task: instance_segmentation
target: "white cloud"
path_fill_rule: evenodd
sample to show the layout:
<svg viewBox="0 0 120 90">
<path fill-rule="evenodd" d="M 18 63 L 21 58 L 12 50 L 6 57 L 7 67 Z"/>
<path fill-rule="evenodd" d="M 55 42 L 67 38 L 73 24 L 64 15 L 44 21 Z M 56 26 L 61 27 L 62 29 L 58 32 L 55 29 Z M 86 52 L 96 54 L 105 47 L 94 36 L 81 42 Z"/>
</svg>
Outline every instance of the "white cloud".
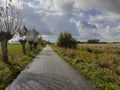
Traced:
<svg viewBox="0 0 120 90">
<path fill-rule="evenodd" d="M 36 28 L 41 34 L 52 35 L 58 35 L 59 32 L 64 31 L 69 31 L 73 35 L 78 36 L 82 39 L 86 39 L 85 40 L 92 38 L 97 38 L 102 40 L 111 41 L 120 40 L 117 38 L 120 38 L 120 27 L 119 29 L 120 21 L 120 9 L 119 11 L 120 5 L 120 0 L 89 0 L 91 1 L 85 0 L 31 0 L 27 1 L 21 0 L 24 5 L 24 7 L 23 8 L 27 26 L 31 28 Z M 88 16 L 86 16 L 86 12 L 81 12 L 82 9 L 82 11 L 91 10 L 96 10 L 100 12 L 100 14 L 98 15 L 92 16 L 94 15 Z M 109 23 L 113 23 L 117 25 L 113 27 L 112 27 Z M 105 24 L 101 23 L 96 23 L 99 22 L 104 22 L 108 23 L 105 27 Z"/>
<path fill-rule="evenodd" d="M 55 8 L 59 11 L 63 13 L 61 14 L 67 14 L 71 15 L 72 14 L 74 9 L 73 4 L 74 3 L 70 0 L 61 0 L 63 1 L 59 0 L 56 0 L 54 4 Z"/>
<path fill-rule="evenodd" d="M 26 23 L 28 27 L 36 28 L 40 32 L 43 34 L 50 34 L 54 35 L 58 34 L 57 35 L 62 31 L 67 31 L 71 33 L 73 34 L 71 35 L 79 35 L 78 31 L 75 24 L 70 21 L 70 17 L 69 17 L 65 15 L 53 14 L 55 13 L 51 14 L 48 14 L 51 12 L 36 12 L 34 9 L 34 8 L 27 6 L 25 6 L 24 9 L 24 14 L 26 18 Z"/>
<path fill-rule="evenodd" d="M 97 16 L 93 16 L 95 17 L 91 16 L 90 19 L 90 21 L 95 22 L 103 21 L 108 22 L 120 22 L 120 15 L 119 14 L 109 13 L 104 13 L 106 14 L 101 14 Z"/>
<path fill-rule="evenodd" d="M 52 9 L 53 5 L 53 1 L 51 0 L 38 0 L 41 7 L 42 6 L 44 8 L 48 9 Z"/>
<path fill-rule="evenodd" d="M 73 5 L 77 8 L 88 9 L 94 9 L 106 12 L 113 12 L 119 14 L 120 14 L 120 9 L 119 11 L 120 5 L 120 0 L 89 0 L 91 1 L 85 0 L 74 0 L 75 4 Z"/>
<path fill-rule="evenodd" d="M 82 12 L 80 13 L 79 14 L 80 17 L 84 17 L 84 13 Z"/>
<path fill-rule="evenodd" d="M 85 40 L 92 39 L 96 39 L 94 38 L 100 39 L 100 35 L 98 30 L 97 29 L 95 25 L 90 24 L 86 22 L 77 22 L 77 27 L 80 34 L 80 38 Z"/>
<path fill-rule="evenodd" d="M 119 41 L 120 37 L 120 26 L 115 27 L 117 28 L 112 28 L 108 26 L 107 25 L 106 29 L 105 29 L 100 32 L 101 34 L 102 40 L 104 41 L 108 41 L 119 42 L 120 40 Z"/>
<path fill-rule="evenodd" d="M 49 32 L 49 27 L 44 23 L 43 18 L 45 15 L 46 14 L 40 14 L 35 11 L 34 8 L 28 6 L 24 6 L 24 10 L 23 10 L 25 18 L 25 22 L 27 25 L 27 27 L 31 28 L 35 28 L 36 29 L 42 34 L 51 34 L 50 30 Z"/>
</svg>

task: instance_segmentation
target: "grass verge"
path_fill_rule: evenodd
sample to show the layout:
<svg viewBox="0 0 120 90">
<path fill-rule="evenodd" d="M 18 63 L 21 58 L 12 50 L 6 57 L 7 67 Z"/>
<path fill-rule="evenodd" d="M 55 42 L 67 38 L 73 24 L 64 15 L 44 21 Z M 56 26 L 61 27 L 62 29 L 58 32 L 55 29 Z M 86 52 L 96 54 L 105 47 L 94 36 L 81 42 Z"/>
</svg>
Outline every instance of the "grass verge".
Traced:
<svg viewBox="0 0 120 90">
<path fill-rule="evenodd" d="M 79 45 L 77 49 L 67 49 L 55 46 L 52 46 L 52 47 L 54 50 L 56 52 L 66 61 L 72 66 L 79 71 L 79 73 L 86 77 L 89 81 L 99 89 L 102 90 L 120 90 L 120 55 L 118 47 L 114 47 L 110 45 L 106 46 L 102 45 L 102 46 L 100 45 L 96 46 L 98 45 L 91 46 L 93 45 Z"/>
<path fill-rule="evenodd" d="M 20 45 L 10 45 L 8 46 L 9 54 L 9 63 L 7 64 L 3 63 L 0 59 L 0 90 L 4 90 L 17 76 L 26 66 L 27 65 L 31 62 L 34 57 L 42 50 L 44 46 L 40 46 L 35 50 L 30 51 L 29 48 L 29 46 L 25 46 L 28 48 L 26 48 L 27 54 L 22 54 L 21 47 Z M 0 53 L 0 57 L 1 59 L 1 55 Z"/>
</svg>

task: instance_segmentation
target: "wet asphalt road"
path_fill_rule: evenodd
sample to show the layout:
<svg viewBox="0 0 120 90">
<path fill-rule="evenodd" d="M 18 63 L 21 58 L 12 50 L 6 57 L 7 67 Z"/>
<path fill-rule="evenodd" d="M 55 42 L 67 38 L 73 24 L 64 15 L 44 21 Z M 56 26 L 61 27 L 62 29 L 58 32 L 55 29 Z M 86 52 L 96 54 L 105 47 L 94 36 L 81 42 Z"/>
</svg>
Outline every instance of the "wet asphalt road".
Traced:
<svg viewBox="0 0 120 90">
<path fill-rule="evenodd" d="M 60 57 L 52 50 L 50 46 L 47 45 L 39 55 L 37 55 L 35 59 L 29 64 L 13 82 L 13 83 L 6 88 L 6 90 L 97 90 L 97 89 L 93 87 L 90 83 L 81 76 L 80 76 L 76 70 L 75 70 L 70 66 Z"/>
</svg>

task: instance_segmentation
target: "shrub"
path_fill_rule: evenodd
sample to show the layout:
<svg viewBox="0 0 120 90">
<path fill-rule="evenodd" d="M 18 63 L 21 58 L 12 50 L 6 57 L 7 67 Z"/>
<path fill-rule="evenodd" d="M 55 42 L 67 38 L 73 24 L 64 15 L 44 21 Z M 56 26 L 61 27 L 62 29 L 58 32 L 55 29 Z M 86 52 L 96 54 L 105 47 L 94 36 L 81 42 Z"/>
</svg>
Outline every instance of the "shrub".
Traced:
<svg viewBox="0 0 120 90">
<path fill-rule="evenodd" d="M 65 48 L 76 48 L 77 44 L 77 42 L 72 36 L 70 33 L 66 32 L 62 33 L 62 31 L 59 35 L 57 45 Z"/>
</svg>

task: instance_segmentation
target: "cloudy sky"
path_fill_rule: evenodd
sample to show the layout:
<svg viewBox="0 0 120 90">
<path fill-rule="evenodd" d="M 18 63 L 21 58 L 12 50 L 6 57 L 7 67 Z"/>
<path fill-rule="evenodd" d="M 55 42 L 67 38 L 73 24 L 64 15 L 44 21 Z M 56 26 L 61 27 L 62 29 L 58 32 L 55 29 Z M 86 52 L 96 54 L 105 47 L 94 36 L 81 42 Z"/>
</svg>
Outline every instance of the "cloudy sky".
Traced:
<svg viewBox="0 0 120 90">
<path fill-rule="evenodd" d="M 25 19 L 25 24 L 30 28 L 34 28 L 40 32 L 40 34 L 44 36 L 44 38 L 48 38 L 50 40 L 56 38 L 60 32 L 68 31 L 69 32 L 74 36 L 75 36 L 80 40 L 95 39 L 99 39 L 102 41 L 120 41 L 120 0 L 19 0 L 20 5 L 23 10 L 24 15 Z M 49 37 L 47 36 L 51 36 L 51 38 Z M 16 2 L 15 0 L 13 1 Z"/>
</svg>

